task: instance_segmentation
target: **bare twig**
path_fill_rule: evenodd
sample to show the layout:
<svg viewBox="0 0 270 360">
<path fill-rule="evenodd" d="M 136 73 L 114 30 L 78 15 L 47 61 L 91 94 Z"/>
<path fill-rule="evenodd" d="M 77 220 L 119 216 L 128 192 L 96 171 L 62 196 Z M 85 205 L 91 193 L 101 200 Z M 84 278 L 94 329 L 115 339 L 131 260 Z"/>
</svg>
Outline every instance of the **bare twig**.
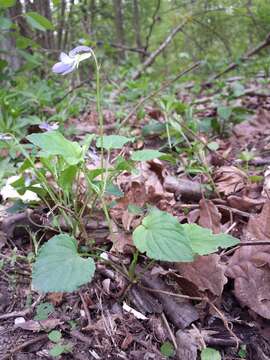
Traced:
<svg viewBox="0 0 270 360">
<path fill-rule="evenodd" d="M 154 91 L 145 97 L 139 100 L 139 101 L 133 108 L 130 112 L 124 119 L 121 123 L 120 126 L 122 127 L 136 112 L 143 104 L 151 98 L 152 98 L 162 91 L 168 87 L 173 83 L 183 76 L 195 69 L 201 65 L 201 62 L 198 62 L 191 65 L 191 66 L 180 73 L 175 77 L 174 78 L 163 83 L 160 88 Z"/>
<path fill-rule="evenodd" d="M 48 335 L 46 334 L 42 334 L 44 335 L 41 335 L 25 342 L 22 344 L 17 346 L 9 351 L 7 354 L 0 358 L 0 360 L 6 360 L 12 357 L 15 353 L 20 351 L 27 347 L 36 343 L 40 341 L 46 340 L 48 339 Z"/>
<path fill-rule="evenodd" d="M 152 17 L 152 21 L 150 26 L 149 31 L 146 37 L 146 41 L 144 49 L 146 53 L 147 49 L 148 50 L 150 39 L 155 25 L 157 20 L 157 15 L 159 11 L 161 3 L 161 0 L 157 0 L 157 2 L 155 10 Z"/>
<path fill-rule="evenodd" d="M 176 35 L 177 33 L 181 31 L 188 21 L 188 19 L 185 19 L 185 20 L 171 31 L 171 32 L 157 49 L 152 53 L 150 55 L 143 63 L 141 67 L 136 71 L 132 77 L 132 80 L 136 80 L 142 75 L 146 68 L 153 64 L 157 57 L 170 43 Z"/>
<path fill-rule="evenodd" d="M 245 53 L 240 59 L 240 61 L 236 63 L 232 63 L 226 68 L 222 71 L 211 78 L 209 80 L 207 83 L 211 83 L 214 79 L 215 80 L 219 78 L 228 72 L 238 67 L 241 62 L 245 62 L 246 61 L 253 56 L 257 54 L 270 45 L 270 33 L 268 33 L 264 41 L 259 44 L 254 48 Z"/>
<path fill-rule="evenodd" d="M 79 295 L 81 299 L 84 309 L 88 324 L 87 325 L 87 326 L 91 326 L 92 324 L 92 322 L 89 310 L 85 300 L 84 296 L 81 291 L 79 291 Z"/>
<path fill-rule="evenodd" d="M 4 314 L 0 316 L 0 320 L 3 320 L 16 317 L 23 317 L 31 313 L 39 302 L 42 300 L 43 296 L 44 295 L 40 295 L 36 301 L 28 308 L 24 310 L 20 311 L 14 311 L 10 313 Z"/>
<path fill-rule="evenodd" d="M 236 343 L 236 348 L 238 348 L 240 343 L 242 343 L 242 342 L 232 330 L 230 327 L 228 322 L 223 313 L 208 299 L 207 302 L 220 317 L 224 325 L 224 326 L 231 336 L 235 339 Z"/>
<path fill-rule="evenodd" d="M 174 346 L 174 347 L 176 351 L 178 347 L 177 344 L 175 337 L 172 330 L 171 329 L 166 317 L 163 311 L 161 315 L 167 329 L 169 334 Z"/>
</svg>

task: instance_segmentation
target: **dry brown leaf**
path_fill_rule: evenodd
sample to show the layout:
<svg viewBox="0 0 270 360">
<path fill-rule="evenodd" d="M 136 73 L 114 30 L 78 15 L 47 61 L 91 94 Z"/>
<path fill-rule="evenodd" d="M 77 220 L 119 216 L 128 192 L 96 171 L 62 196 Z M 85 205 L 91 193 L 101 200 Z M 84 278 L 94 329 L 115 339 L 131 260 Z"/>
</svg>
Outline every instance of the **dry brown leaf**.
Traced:
<svg viewBox="0 0 270 360">
<path fill-rule="evenodd" d="M 231 207 L 239 210 L 246 211 L 247 211 L 257 206 L 263 205 L 265 201 L 265 199 L 254 199 L 247 196 L 242 196 L 230 195 L 227 199 L 228 202 Z"/>
<path fill-rule="evenodd" d="M 200 209 L 200 213 L 199 224 L 203 227 L 211 229 L 214 234 L 217 234 L 221 232 L 221 215 L 218 209 L 214 203 L 212 201 L 204 199 L 201 199 L 199 203 Z"/>
<path fill-rule="evenodd" d="M 213 295 L 218 296 L 222 295 L 224 285 L 227 283 L 227 279 L 224 274 L 226 269 L 226 266 L 220 262 L 220 256 L 216 254 L 213 254 L 205 256 L 199 256 L 194 262 L 190 263 L 180 263 L 176 264 L 176 268 L 180 271 L 181 276 L 194 284 L 200 292 L 210 291 Z"/>
<path fill-rule="evenodd" d="M 61 304 L 63 300 L 64 293 L 60 292 L 55 292 L 48 294 L 47 297 L 50 302 L 55 306 L 57 306 Z"/>
<path fill-rule="evenodd" d="M 230 277 L 235 279 L 235 296 L 237 297 L 241 304 L 247 306 L 263 317 L 270 319 L 270 245 L 260 245 L 256 246 L 244 246 L 236 250 L 230 261 L 225 274 Z M 264 206 L 261 214 L 251 216 L 247 228 L 244 241 L 251 241 L 256 243 L 256 241 L 270 241 L 270 201 L 267 201 Z"/>
<path fill-rule="evenodd" d="M 142 208 L 147 204 L 151 204 L 162 210 L 166 210 L 170 211 L 175 203 L 174 194 L 165 191 L 163 187 L 163 179 L 164 181 L 163 172 L 164 168 L 162 163 L 158 160 L 155 160 L 139 164 L 137 168 L 138 172 L 136 175 L 128 173 L 121 174 L 118 178 L 117 181 L 118 186 L 124 191 L 125 195 L 117 201 L 117 205 L 110 210 L 111 217 L 116 220 L 117 223 L 121 222 L 125 230 L 130 230 L 139 224 L 138 215 L 128 212 L 128 205 L 132 204 Z"/>
<path fill-rule="evenodd" d="M 112 241 L 113 245 L 111 249 L 112 252 L 121 253 L 131 253 L 134 246 L 131 234 L 129 234 L 119 229 L 117 229 L 116 225 L 113 225 L 113 233 L 108 238 Z"/>
<path fill-rule="evenodd" d="M 263 196 L 267 198 L 269 198 L 270 192 L 270 167 L 269 165 L 265 171 L 264 176 L 264 182 L 263 186 L 262 195 Z"/>
<path fill-rule="evenodd" d="M 235 193 L 243 189 L 246 184 L 247 175 L 241 170 L 234 166 L 222 166 L 216 171 L 215 176 L 215 181 L 217 188 L 220 193 L 224 193 L 225 195 L 229 195 L 233 193 Z"/>
<path fill-rule="evenodd" d="M 236 137 L 241 139 L 239 140 L 246 140 L 250 138 L 253 138 L 258 135 L 262 135 L 269 134 L 270 132 L 270 112 L 264 109 L 260 109 L 258 113 L 251 119 L 243 122 L 234 126 L 233 131 Z"/>
</svg>

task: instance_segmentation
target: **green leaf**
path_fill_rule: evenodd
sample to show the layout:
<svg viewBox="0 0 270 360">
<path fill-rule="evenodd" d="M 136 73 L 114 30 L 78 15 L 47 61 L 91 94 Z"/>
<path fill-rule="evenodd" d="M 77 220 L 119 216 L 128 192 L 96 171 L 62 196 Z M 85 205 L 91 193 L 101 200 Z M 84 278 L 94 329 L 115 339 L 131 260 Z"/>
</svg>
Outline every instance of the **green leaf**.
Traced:
<svg viewBox="0 0 270 360">
<path fill-rule="evenodd" d="M 11 20 L 5 17 L 2 17 L 1 15 L 0 20 L 0 30 L 9 30 L 13 24 Z M 0 6 L 1 8 L 1 4 Z"/>
<path fill-rule="evenodd" d="M 66 347 L 61 344 L 57 344 L 52 348 L 51 348 L 49 352 L 51 356 L 56 357 L 57 357 L 66 352 Z"/>
<path fill-rule="evenodd" d="M 237 245 L 240 241 L 230 235 L 224 234 L 219 234 L 215 235 L 208 229 L 195 224 L 183 224 L 182 226 L 186 234 L 186 236 L 190 241 L 190 245 L 194 252 L 200 255 L 206 255 L 214 252 L 218 250 L 218 248 L 225 248 Z"/>
<path fill-rule="evenodd" d="M 58 180 L 60 186 L 64 192 L 68 192 L 71 190 L 73 182 L 75 178 L 77 171 L 77 166 L 73 165 L 71 165 L 61 172 L 61 173 Z"/>
<path fill-rule="evenodd" d="M 123 197 L 124 195 L 124 193 L 120 190 L 118 186 L 110 182 L 109 183 L 108 182 L 106 186 L 105 193 L 108 195 L 112 195 L 118 197 Z"/>
<path fill-rule="evenodd" d="M 25 15 L 27 21 L 32 28 L 43 31 L 49 30 L 53 30 L 54 28 L 53 24 L 46 18 L 36 12 L 27 12 Z"/>
<path fill-rule="evenodd" d="M 14 6 L 16 4 L 16 0 L 0 0 L 0 8 L 8 8 Z"/>
<path fill-rule="evenodd" d="M 131 141 L 133 141 L 134 140 L 123 136 L 117 135 L 109 135 L 103 137 L 103 145 L 104 149 L 108 150 L 115 149 L 120 149 L 127 143 Z M 97 147 L 101 148 L 101 140 L 100 136 L 97 140 L 96 145 Z"/>
<path fill-rule="evenodd" d="M 193 252 L 185 232 L 182 226 L 174 216 L 156 209 L 153 209 L 143 220 L 141 225 L 137 227 L 133 233 L 133 242 L 140 252 L 145 252 L 152 259 L 175 262 L 189 262 L 193 260 Z"/>
<path fill-rule="evenodd" d="M 40 321 L 43 320 L 47 320 L 50 314 L 54 312 L 54 307 L 51 303 L 45 302 L 40 304 L 39 304 L 36 309 L 36 314 L 34 318 L 34 320 Z"/>
<path fill-rule="evenodd" d="M 50 156 L 51 155 L 55 155 L 62 156 L 66 162 L 72 165 L 78 164 L 82 159 L 82 150 L 78 143 L 67 140 L 60 132 L 54 131 L 50 131 L 50 132 L 34 134 L 27 136 L 27 138 L 30 142 L 39 147 L 44 151 L 46 155 Z"/>
<path fill-rule="evenodd" d="M 174 347 L 172 343 L 168 341 L 165 341 L 162 345 L 160 349 L 160 352 L 166 357 L 170 357 L 174 356 L 175 351 Z"/>
<path fill-rule="evenodd" d="M 49 340 L 55 343 L 57 343 L 61 340 L 62 336 L 61 332 L 57 330 L 52 330 L 54 331 L 51 331 L 48 335 Z"/>
<path fill-rule="evenodd" d="M 132 214 L 138 215 L 142 214 L 144 210 L 142 210 L 144 209 L 134 204 L 129 204 L 128 207 L 128 212 Z"/>
<path fill-rule="evenodd" d="M 16 47 L 21 49 L 25 49 L 30 46 L 33 47 L 35 47 L 40 46 L 37 43 L 30 39 L 26 37 L 19 35 L 17 36 L 16 37 Z"/>
<path fill-rule="evenodd" d="M 219 108 L 218 106 L 217 112 L 219 117 L 224 120 L 228 120 L 230 117 L 232 113 L 232 108 L 224 106 L 220 106 Z"/>
<path fill-rule="evenodd" d="M 144 149 L 146 150 L 142 150 L 136 151 L 132 154 L 131 159 L 134 161 L 149 161 L 160 157 L 164 154 L 158 151 L 159 150 Z"/>
<path fill-rule="evenodd" d="M 201 355 L 201 360 L 221 360 L 221 356 L 219 352 L 216 350 L 212 348 L 206 348 L 202 350 Z"/>
<path fill-rule="evenodd" d="M 38 254 L 37 259 L 33 267 L 32 281 L 34 289 L 44 292 L 71 292 L 75 290 L 81 285 L 91 281 L 95 270 L 95 264 L 92 258 L 84 259 L 80 257 L 77 251 L 77 243 L 74 238 L 64 234 L 60 234 L 55 236 L 42 246 Z"/>
</svg>

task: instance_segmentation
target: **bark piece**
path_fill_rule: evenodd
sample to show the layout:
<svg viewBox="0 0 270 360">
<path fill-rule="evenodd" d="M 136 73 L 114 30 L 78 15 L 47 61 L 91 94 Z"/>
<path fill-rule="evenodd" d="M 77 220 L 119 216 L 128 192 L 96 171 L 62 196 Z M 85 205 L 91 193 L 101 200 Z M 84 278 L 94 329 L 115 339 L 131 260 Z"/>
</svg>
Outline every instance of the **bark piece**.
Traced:
<svg viewBox="0 0 270 360">
<path fill-rule="evenodd" d="M 191 303 L 191 302 L 185 299 L 176 298 L 163 293 L 158 290 L 164 291 L 171 292 L 175 291 L 171 287 L 167 285 L 157 276 L 152 276 L 148 271 L 141 279 L 143 285 L 156 291 L 155 292 L 155 296 L 163 306 L 163 310 L 167 318 L 178 328 L 183 329 L 190 325 L 190 324 L 198 319 L 198 313 L 195 307 Z"/>
<path fill-rule="evenodd" d="M 184 199 L 189 200 L 200 200 L 205 192 L 203 186 L 199 183 L 194 181 L 183 179 L 179 179 L 173 176 L 169 175 L 165 177 L 164 182 L 164 189 L 169 192 L 172 192 Z"/>
</svg>

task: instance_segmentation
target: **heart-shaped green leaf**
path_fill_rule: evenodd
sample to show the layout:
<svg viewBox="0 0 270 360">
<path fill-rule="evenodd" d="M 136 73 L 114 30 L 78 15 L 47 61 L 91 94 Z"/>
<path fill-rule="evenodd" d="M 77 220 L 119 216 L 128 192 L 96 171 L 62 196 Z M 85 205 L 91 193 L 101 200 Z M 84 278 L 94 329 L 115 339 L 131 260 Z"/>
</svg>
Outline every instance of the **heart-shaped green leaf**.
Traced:
<svg viewBox="0 0 270 360">
<path fill-rule="evenodd" d="M 81 285 L 91 281 L 92 278 L 95 271 L 95 264 L 92 258 L 84 259 L 80 257 L 77 251 L 77 244 L 75 239 L 65 234 L 62 234 L 55 236 L 42 246 L 37 257 L 37 259 L 33 267 L 32 281 L 33 287 L 37 290 L 44 292 L 70 292 L 75 290 Z"/>
<path fill-rule="evenodd" d="M 67 140 L 60 132 L 56 131 L 51 131 L 46 133 L 38 134 L 32 134 L 26 137 L 29 141 L 40 148 L 44 153 L 41 155 L 55 155 L 62 156 L 65 160 L 65 161 L 71 165 L 74 165 L 78 163 L 82 160 L 82 149 L 78 143 Z"/>
<path fill-rule="evenodd" d="M 148 161 L 159 158 L 160 157 L 163 155 L 165 155 L 157 150 L 145 149 L 143 150 L 136 151 L 132 154 L 131 159 L 134 161 Z"/>
<path fill-rule="evenodd" d="M 134 140 L 123 136 L 117 135 L 109 135 L 103 137 L 103 148 L 107 150 L 116 149 L 120 149 L 128 142 L 132 141 Z M 101 138 L 100 136 L 97 140 L 96 145 L 97 147 L 101 148 Z"/>
<path fill-rule="evenodd" d="M 142 252 L 146 252 L 147 256 L 153 259 L 174 262 L 189 262 L 193 260 L 193 252 L 185 232 L 182 226 L 175 217 L 165 212 L 154 209 L 143 220 L 141 225 L 137 227 L 133 233 L 133 240 L 136 247 Z"/>
<path fill-rule="evenodd" d="M 190 245 L 194 252 L 200 255 L 206 255 L 214 252 L 218 250 L 218 248 L 226 248 L 237 245 L 239 242 L 239 240 L 229 235 L 225 234 L 218 234 L 216 235 L 211 232 L 211 230 L 202 227 L 195 224 L 182 224 L 187 237 L 190 241 Z"/>
</svg>

